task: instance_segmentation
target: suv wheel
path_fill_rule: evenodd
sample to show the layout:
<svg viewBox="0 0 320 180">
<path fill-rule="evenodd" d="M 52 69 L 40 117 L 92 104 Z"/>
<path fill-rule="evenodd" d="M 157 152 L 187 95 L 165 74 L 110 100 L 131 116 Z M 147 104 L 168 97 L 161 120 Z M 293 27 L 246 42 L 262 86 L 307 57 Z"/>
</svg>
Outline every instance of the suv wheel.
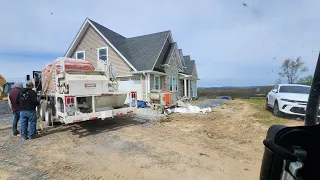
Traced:
<svg viewBox="0 0 320 180">
<path fill-rule="evenodd" d="M 268 99 L 266 99 L 265 109 L 268 110 L 270 110 L 270 107 L 268 103 Z"/>
<path fill-rule="evenodd" d="M 273 114 L 278 117 L 282 117 L 282 113 L 279 109 L 278 102 L 277 101 L 274 103 Z"/>
</svg>

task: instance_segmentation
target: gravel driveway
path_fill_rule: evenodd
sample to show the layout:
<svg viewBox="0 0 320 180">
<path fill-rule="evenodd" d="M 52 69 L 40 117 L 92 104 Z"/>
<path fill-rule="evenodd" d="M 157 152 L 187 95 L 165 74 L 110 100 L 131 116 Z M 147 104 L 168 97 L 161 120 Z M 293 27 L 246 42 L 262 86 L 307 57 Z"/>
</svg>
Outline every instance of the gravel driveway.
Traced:
<svg viewBox="0 0 320 180">
<path fill-rule="evenodd" d="M 9 102 L 5 101 L 0 100 L 0 126 L 3 125 L 10 125 L 12 120 L 13 116 L 11 109 L 9 108 L 8 103 Z"/>
<path fill-rule="evenodd" d="M 12 113 L 6 101 L 0 101 L 0 179 L 182 179 L 186 179 L 187 175 L 183 171 L 192 172 L 195 167 L 202 169 L 204 175 L 212 173 L 208 168 L 216 168 L 210 164 L 214 159 L 208 159 L 198 154 L 204 150 L 197 149 L 199 145 L 192 145 L 200 141 L 189 138 L 181 141 L 181 137 L 194 137 L 200 133 L 190 134 L 189 129 L 184 130 L 185 124 L 179 128 L 170 125 L 165 127 L 164 124 L 172 122 L 179 122 L 172 119 L 175 116 L 167 117 L 164 115 L 158 114 L 150 109 L 137 109 L 134 114 L 116 117 L 103 121 L 88 121 L 80 123 L 65 125 L 61 125 L 54 127 L 46 127 L 43 121 L 38 121 L 38 125 L 42 123 L 44 130 L 40 132 L 40 137 L 33 140 L 24 141 L 19 137 L 15 137 L 11 135 L 11 131 Z M 207 107 L 213 107 L 224 102 L 220 100 L 206 100 L 204 102 L 200 102 L 198 106 Z M 208 114 L 194 114 L 194 116 L 202 116 L 194 119 L 205 119 Z M 188 150 L 187 156 L 180 153 Z M 197 177 L 198 173 L 191 175 Z M 193 116 L 187 115 L 188 118 Z"/>
<path fill-rule="evenodd" d="M 195 104 L 201 108 L 212 107 L 210 108 L 218 106 L 227 101 L 228 100 L 220 99 L 207 99 L 203 101 L 198 104 Z"/>
</svg>

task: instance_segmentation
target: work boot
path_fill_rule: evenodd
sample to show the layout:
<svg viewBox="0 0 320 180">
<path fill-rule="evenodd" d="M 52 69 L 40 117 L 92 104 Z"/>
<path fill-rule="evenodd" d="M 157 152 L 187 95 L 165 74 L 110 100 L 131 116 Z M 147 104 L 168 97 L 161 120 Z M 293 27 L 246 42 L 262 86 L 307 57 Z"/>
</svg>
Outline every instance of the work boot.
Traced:
<svg viewBox="0 0 320 180">
<path fill-rule="evenodd" d="M 13 136 L 17 136 L 19 133 L 20 135 L 19 131 L 15 131 L 14 133 L 13 131 Z"/>
<path fill-rule="evenodd" d="M 35 134 L 34 136 L 27 138 L 30 139 L 36 139 L 37 137 Z"/>
<path fill-rule="evenodd" d="M 22 137 L 23 140 L 28 140 L 28 138 L 26 137 Z"/>
<path fill-rule="evenodd" d="M 40 135 L 36 134 L 34 136 L 30 137 L 27 138 L 29 139 L 35 139 L 40 137 Z"/>
</svg>

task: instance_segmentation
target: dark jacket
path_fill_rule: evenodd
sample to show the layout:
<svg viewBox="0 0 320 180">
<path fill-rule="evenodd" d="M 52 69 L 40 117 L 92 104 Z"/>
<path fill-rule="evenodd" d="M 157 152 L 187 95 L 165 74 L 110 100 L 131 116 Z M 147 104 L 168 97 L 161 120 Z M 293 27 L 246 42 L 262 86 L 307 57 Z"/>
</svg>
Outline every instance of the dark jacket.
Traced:
<svg viewBox="0 0 320 180">
<path fill-rule="evenodd" d="M 27 88 L 25 88 L 21 90 L 17 98 L 16 99 L 16 103 L 19 104 L 20 104 L 21 110 L 35 110 L 38 105 L 40 105 L 40 104 L 37 99 L 37 95 L 36 92 L 31 89 Z"/>
<path fill-rule="evenodd" d="M 11 103 L 11 107 L 13 111 L 14 112 L 19 111 L 21 110 L 20 106 L 21 105 L 16 103 L 16 99 L 19 94 L 21 90 L 20 88 L 16 87 L 12 89 L 9 94 L 9 98 Z"/>
</svg>

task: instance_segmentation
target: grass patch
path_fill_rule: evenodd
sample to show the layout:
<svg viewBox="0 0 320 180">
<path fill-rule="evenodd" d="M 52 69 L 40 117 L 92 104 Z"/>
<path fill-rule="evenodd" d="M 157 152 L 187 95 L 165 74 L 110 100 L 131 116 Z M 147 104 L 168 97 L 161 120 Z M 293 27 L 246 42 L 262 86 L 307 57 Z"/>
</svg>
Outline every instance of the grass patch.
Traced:
<svg viewBox="0 0 320 180">
<path fill-rule="evenodd" d="M 269 111 L 265 110 L 265 98 L 256 98 L 252 99 L 243 99 L 243 101 L 249 102 L 253 104 L 253 106 L 257 111 L 257 112 L 253 114 L 253 117 L 257 119 L 257 121 L 266 125 L 271 126 L 269 125 L 279 124 L 283 124 L 287 123 L 288 120 L 284 118 L 280 118 L 273 115 L 271 111 Z"/>
</svg>

